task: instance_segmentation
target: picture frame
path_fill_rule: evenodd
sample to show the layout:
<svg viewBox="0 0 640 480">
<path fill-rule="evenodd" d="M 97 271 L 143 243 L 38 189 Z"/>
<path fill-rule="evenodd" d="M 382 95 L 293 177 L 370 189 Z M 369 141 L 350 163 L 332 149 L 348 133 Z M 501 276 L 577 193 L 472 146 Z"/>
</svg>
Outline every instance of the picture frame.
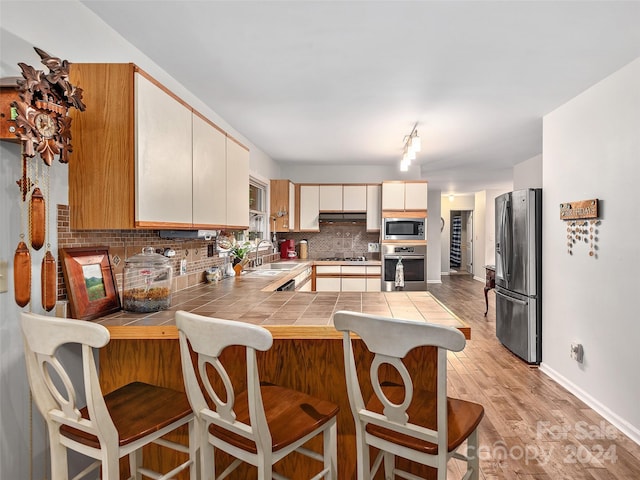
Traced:
<svg viewBox="0 0 640 480">
<path fill-rule="evenodd" d="M 121 310 L 121 304 L 113 272 L 111 266 L 108 247 L 102 246 L 95 247 L 60 248 L 60 261 L 67 290 L 71 318 L 82 320 L 91 320 Z"/>
</svg>

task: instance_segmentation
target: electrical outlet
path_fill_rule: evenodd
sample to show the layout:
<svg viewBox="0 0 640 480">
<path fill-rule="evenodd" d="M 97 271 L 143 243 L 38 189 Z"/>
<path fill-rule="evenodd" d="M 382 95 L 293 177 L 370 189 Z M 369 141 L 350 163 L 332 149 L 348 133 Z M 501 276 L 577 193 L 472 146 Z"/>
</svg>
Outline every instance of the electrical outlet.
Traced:
<svg viewBox="0 0 640 480">
<path fill-rule="evenodd" d="M 371 242 L 369 243 L 368 244 L 368 252 L 371 253 L 376 253 L 380 252 L 380 245 L 379 243 Z"/>
<path fill-rule="evenodd" d="M 570 346 L 570 354 L 571 358 L 575 360 L 579 363 L 583 363 L 583 348 L 582 344 L 576 343 L 572 343 Z"/>
<path fill-rule="evenodd" d="M 0 293 L 8 292 L 7 291 L 8 289 L 7 284 L 8 286 L 8 281 L 7 277 L 8 273 L 8 262 L 5 260 L 0 260 Z"/>
</svg>

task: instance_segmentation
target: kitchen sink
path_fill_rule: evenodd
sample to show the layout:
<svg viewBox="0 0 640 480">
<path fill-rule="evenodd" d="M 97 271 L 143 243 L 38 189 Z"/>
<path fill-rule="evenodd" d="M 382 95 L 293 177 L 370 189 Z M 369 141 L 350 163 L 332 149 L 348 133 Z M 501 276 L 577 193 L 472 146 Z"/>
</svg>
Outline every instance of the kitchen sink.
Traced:
<svg viewBox="0 0 640 480">
<path fill-rule="evenodd" d="M 264 269 L 259 269 L 257 270 L 253 270 L 248 272 L 249 275 L 262 276 L 275 276 L 280 274 L 284 271 L 282 269 L 278 270 Z"/>
<path fill-rule="evenodd" d="M 272 263 L 263 265 L 262 268 L 268 269 L 271 270 L 291 270 L 296 268 L 300 265 L 298 263 L 290 262 L 280 262 L 278 263 Z"/>
</svg>

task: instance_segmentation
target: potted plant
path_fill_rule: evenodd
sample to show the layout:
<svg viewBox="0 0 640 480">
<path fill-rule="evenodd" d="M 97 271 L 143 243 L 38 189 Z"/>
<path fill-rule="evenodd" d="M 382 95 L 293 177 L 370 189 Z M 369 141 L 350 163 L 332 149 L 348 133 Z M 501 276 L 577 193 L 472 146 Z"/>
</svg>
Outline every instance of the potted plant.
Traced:
<svg viewBox="0 0 640 480">
<path fill-rule="evenodd" d="M 252 250 L 253 246 L 250 242 L 246 242 L 242 244 L 236 244 L 230 249 L 229 253 L 233 258 L 232 262 L 236 271 L 236 275 L 239 275 L 243 268 L 249 261 L 249 252 Z"/>
</svg>

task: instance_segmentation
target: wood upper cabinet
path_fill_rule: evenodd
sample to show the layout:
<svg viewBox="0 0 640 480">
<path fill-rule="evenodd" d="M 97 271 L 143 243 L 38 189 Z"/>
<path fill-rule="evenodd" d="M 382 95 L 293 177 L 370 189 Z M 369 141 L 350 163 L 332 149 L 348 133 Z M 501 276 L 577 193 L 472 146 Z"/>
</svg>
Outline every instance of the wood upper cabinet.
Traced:
<svg viewBox="0 0 640 480">
<path fill-rule="evenodd" d="M 320 209 L 319 194 L 319 185 L 299 185 L 299 203 L 300 207 L 299 218 L 299 231 L 319 231 L 319 213 Z"/>
<path fill-rule="evenodd" d="M 427 181 L 389 181 L 382 183 L 382 210 L 401 211 L 427 211 Z"/>
<path fill-rule="evenodd" d="M 227 225 L 227 187 L 226 176 L 227 172 L 226 143 L 226 134 L 216 126 L 198 114 L 193 114 L 193 224 L 198 227 L 223 226 Z"/>
<path fill-rule="evenodd" d="M 83 100 L 87 107 L 84 112 L 71 109 L 73 146 L 69 164 L 69 200 L 72 229 L 117 229 L 156 228 L 179 229 L 232 226 L 248 227 L 248 150 L 234 142 L 242 152 L 229 148 L 226 134 L 209 122 L 151 77 L 133 64 L 87 64 L 75 63 L 70 66 L 70 81 L 83 89 Z M 234 174 L 229 185 L 226 165 L 234 163 Z M 229 192 L 238 196 L 229 207 Z"/>
<path fill-rule="evenodd" d="M 233 229 L 249 229 L 249 150 L 237 141 L 231 137 L 227 136 L 226 143 L 226 172 L 227 194 L 226 223 L 227 227 Z"/>
<path fill-rule="evenodd" d="M 284 179 L 274 179 L 270 181 L 270 217 L 271 221 L 270 228 L 276 232 L 286 232 L 295 231 L 295 186 L 290 180 Z"/>
</svg>

